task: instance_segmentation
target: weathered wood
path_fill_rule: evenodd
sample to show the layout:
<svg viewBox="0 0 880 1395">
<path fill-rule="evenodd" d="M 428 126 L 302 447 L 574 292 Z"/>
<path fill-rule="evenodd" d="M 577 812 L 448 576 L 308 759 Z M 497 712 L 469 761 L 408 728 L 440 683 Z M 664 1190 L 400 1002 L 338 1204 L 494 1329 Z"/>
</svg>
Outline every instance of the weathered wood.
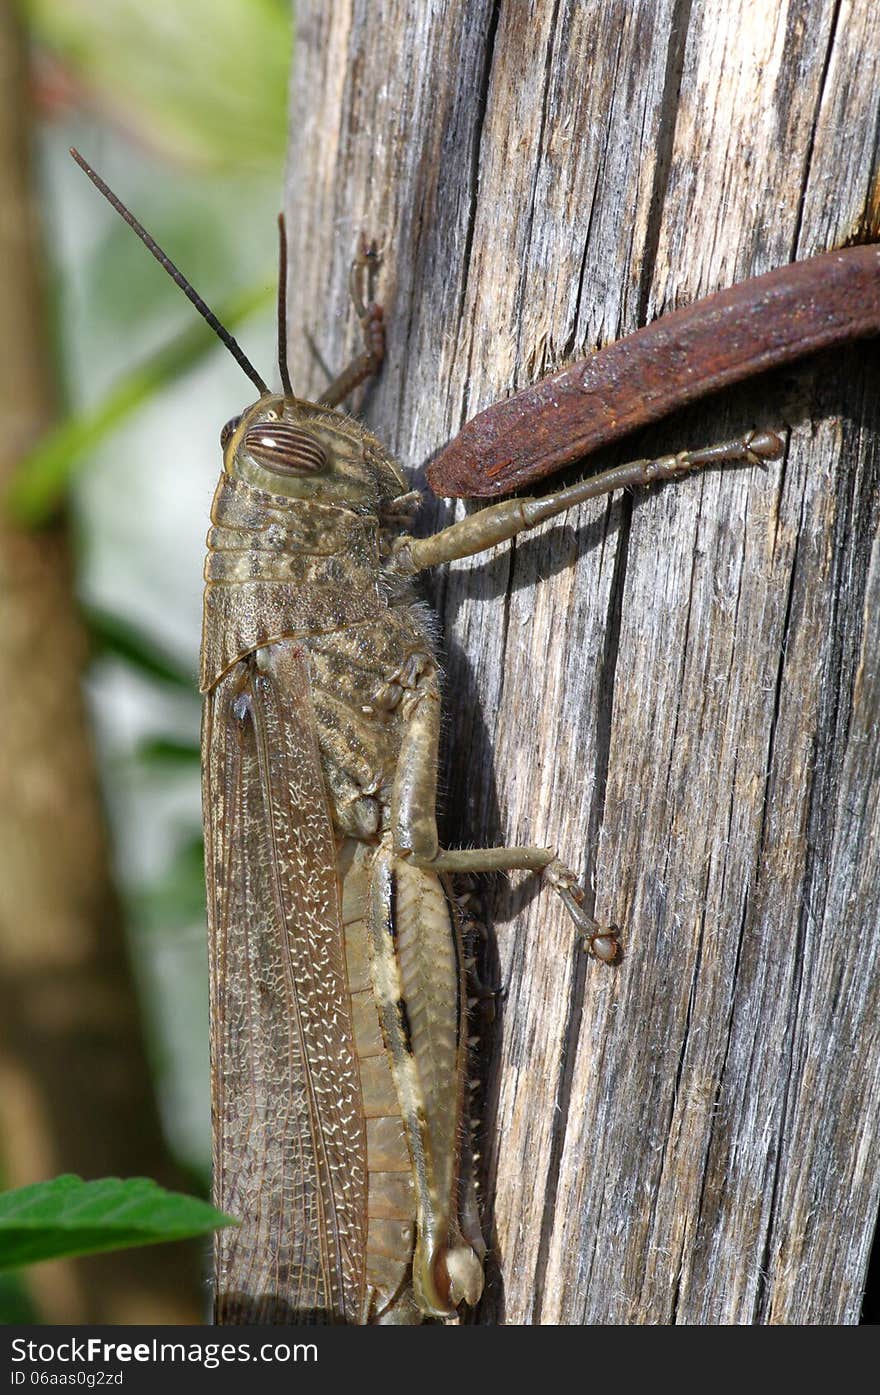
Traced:
<svg viewBox="0 0 880 1395">
<path fill-rule="evenodd" d="M 762 470 L 719 471 L 583 511 L 485 562 L 463 563 L 435 585 L 447 641 L 448 787 L 445 834 L 450 844 L 530 840 L 554 845 L 595 882 L 597 915 L 625 927 L 625 962 L 611 972 L 575 953 L 562 911 L 526 879 L 491 888 L 499 977 L 508 990 L 496 1024 L 486 1118 L 490 1285 L 479 1320 L 506 1323 L 855 1322 L 878 1205 L 880 876 L 877 475 L 878 351 L 871 343 L 788 370 L 642 434 L 628 456 L 721 440 L 751 426 L 792 428 L 786 460 Z M 360 229 L 384 241 L 389 357 L 366 417 L 408 467 L 420 465 L 477 411 L 560 363 L 735 280 L 841 244 L 858 228 L 877 234 L 876 145 L 880 11 L 867 0 L 770 0 L 762 6 L 653 0 L 516 4 L 301 0 L 293 74 L 289 193 L 292 371 L 299 391 L 318 391 L 321 378 L 301 339 L 313 329 L 328 360 L 342 363 L 356 333 L 346 299 L 345 272 Z M 453 513 L 434 505 L 423 526 Z"/>
</svg>

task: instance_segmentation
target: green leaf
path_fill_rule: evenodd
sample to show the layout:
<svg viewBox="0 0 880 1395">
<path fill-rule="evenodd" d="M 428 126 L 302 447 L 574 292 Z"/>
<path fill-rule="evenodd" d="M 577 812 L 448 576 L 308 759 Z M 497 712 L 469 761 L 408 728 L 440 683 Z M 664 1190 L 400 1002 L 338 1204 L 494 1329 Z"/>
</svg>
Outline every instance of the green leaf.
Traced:
<svg viewBox="0 0 880 1395">
<path fill-rule="evenodd" d="M 47 1259 L 95 1253 L 198 1236 L 237 1222 L 200 1199 L 167 1191 L 148 1178 L 120 1179 L 108 1178 L 87 1182 L 71 1174 L 0 1194 L 0 1269 L 10 1269 Z"/>
<path fill-rule="evenodd" d="M 69 418 L 48 434 L 21 460 L 11 476 L 6 501 L 10 516 L 21 526 L 35 528 L 49 521 L 65 497 L 71 480 L 83 457 L 159 390 L 203 358 L 218 342 L 206 323 L 196 322 L 182 334 L 121 380 L 94 409 Z M 218 318 L 231 331 L 250 315 L 274 302 L 275 292 L 262 285 L 242 293 L 218 307 Z"/>
</svg>

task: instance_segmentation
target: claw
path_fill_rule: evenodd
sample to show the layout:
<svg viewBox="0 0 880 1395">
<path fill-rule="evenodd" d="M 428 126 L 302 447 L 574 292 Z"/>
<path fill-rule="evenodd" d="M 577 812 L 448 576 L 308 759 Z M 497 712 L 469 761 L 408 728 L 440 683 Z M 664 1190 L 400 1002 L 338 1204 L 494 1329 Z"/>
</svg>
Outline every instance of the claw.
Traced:
<svg viewBox="0 0 880 1395">
<path fill-rule="evenodd" d="M 610 965 L 618 961 L 622 953 L 619 930 L 617 926 L 611 925 L 588 938 L 587 945 L 589 952 L 602 962 Z"/>
<path fill-rule="evenodd" d="M 601 925 L 585 913 L 581 907 L 586 893 L 576 880 L 573 873 L 561 863 L 554 861 L 544 870 L 544 878 L 556 890 L 586 947 L 591 954 L 602 962 L 610 965 L 617 961 L 621 952 L 619 927 Z"/>
<path fill-rule="evenodd" d="M 569 889 L 560 887 L 557 890 L 588 951 L 603 963 L 614 964 L 620 955 L 620 943 L 618 926 L 603 926 L 584 913 L 578 901 Z"/>
</svg>

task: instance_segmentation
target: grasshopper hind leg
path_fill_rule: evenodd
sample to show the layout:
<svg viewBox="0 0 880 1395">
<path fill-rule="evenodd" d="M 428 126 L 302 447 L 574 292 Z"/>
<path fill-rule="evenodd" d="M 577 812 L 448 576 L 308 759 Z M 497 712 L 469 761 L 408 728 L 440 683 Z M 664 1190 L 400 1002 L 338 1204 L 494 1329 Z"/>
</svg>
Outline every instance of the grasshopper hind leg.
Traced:
<svg viewBox="0 0 880 1395">
<path fill-rule="evenodd" d="M 411 1159 L 416 1205 L 416 1240 L 412 1262 L 413 1295 L 425 1317 L 452 1318 L 461 1302 L 474 1305 L 481 1295 L 484 1246 L 467 1197 L 463 1215 L 460 1198 L 468 1183 L 461 1173 L 462 1145 L 466 1131 L 467 1011 L 461 926 L 454 900 L 443 880 L 432 870 L 419 868 L 397 855 L 387 834 L 373 858 L 368 915 L 375 1000 Z"/>
</svg>

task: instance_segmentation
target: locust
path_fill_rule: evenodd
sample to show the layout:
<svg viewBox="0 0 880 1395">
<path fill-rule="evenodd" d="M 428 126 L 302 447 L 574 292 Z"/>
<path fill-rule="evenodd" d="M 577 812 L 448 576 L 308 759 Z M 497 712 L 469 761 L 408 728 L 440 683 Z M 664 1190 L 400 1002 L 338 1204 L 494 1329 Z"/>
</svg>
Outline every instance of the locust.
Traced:
<svg viewBox="0 0 880 1395">
<path fill-rule="evenodd" d="M 210 967 L 215 1204 L 240 1223 L 219 1233 L 215 1246 L 215 1318 L 220 1323 L 404 1324 L 453 1320 L 481 1298 L 484 1253 L 467 1138 L 468 996 L 462 917 L 453 882 L 456 875 L 522 869 L 535 874 L 560 898 L 586 950 L 609 967 L 621 957 L 621 932 L 586 915 L 584 886 L 551 847 L 519 846 L 456 850 L 439 846 L 436 815 L 441 676 L 432 621 L 414 586 L 419 572 L 494 547 L 590 498 L 730 462 L 760 464 L 783 449 L 776 433 L 754 432 L 726 444 L 620 465 L 543 497 L 506 499 L 424 538 L 409 532 L 419 497 L 383 443 L 339 406 L 352 389 L 380 368 L 384 344 L 382 311 L 369 294 L 376 250 L 364 244 L 352 269 L 352 297 L 365 348 L 314 403 L 295 396 L 287 369 L 285 236 L 281 220 L 278 365 L 282 391 L 274 393 L 181 273 L 81 156 L 71 153 L 187 295 L 251 378 L 259 396 L 223 426 L 223 461 L 207 538 L 200 686 L 203 696 L 203 800 Z"/>
</svg>

